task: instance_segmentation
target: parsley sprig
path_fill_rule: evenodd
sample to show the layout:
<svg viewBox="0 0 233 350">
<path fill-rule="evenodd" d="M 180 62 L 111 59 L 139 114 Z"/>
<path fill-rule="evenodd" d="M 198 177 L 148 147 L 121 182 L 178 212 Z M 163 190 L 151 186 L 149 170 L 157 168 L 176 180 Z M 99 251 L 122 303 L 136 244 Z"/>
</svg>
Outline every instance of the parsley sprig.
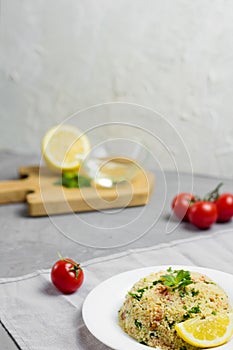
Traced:
<svg viewBox="0 0 233 350">
<path fill-rule="evenodd" d="M 170 267 L 167 271 L 171 273 L 164 275 L 163 274 L 160 278 L 161 283 L 166 286 L 172 288 L 173 290 L 180 289 L 181 289 L 188 285 L 193 283 L 192 279 L 191 281 L 191 276 L 189 271 L 181 270 L 176 270 L 172 271 L 172 270 Z"/>
<path fill-rule="evenodd" d="M 134 292 L 128 292 L 129 295 L 138 301 L 140 301 L 145 291 L 152 288 L 158 284 L 161 284 L 170 288 L 174 291 L 174 290 L 179 289 L 181 298 L 182 297 L 184 297 L 186 293 L 185 287 L 188 285 L 193 283 L 192 279 L 191 281 L 191 276 L 189 271 L 181 270 L 174 270 L 174 271 L 170 268 L 168 269 L 167 270 L 168 274 L 160 276 L 160 279 L 158 280 L 153 281 L 151 286 L 146 286 L 137 290 Z M 195 292 L 196 296 L 199 291 Z"/>
<path fill-rule="evenodd" d="M 83 176 L 79 174 L 76 172 L 64 172 L 62 175 L 61 179 L 58 179 L 60 180 L 56 182 L 56 185 L 61 185 L 68 188 L 73 188 L 90 187 L 91 185 L 91 179 L 85 176 Z"/>
</svg>

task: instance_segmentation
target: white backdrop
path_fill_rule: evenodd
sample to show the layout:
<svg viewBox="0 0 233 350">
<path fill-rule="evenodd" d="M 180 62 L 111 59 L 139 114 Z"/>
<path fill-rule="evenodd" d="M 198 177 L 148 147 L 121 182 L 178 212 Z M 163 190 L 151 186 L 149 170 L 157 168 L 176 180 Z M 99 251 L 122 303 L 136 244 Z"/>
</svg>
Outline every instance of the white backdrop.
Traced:
<svg viewBox="0 0 233 350">
<path fill-rule="evenodd" d="M 39 153 L 41 139 L 46 130 L 80 109 L 105 102 L 127 102 L 136 103 L 159 111 L 168 121 L 174 125 L 182 137 L 190 155 L 194 171 L 200 173 L 233 177 L 233 4 L 232 0 L 53 0 L 1 0 L 0 63 L 0 116 L 1 126 L 0 149 L 10 149 L 28 153 Z M 162 137 L 167 131 L 165 123 L 157 126 L 157 133 Z M 160 160 L 165 168 L 170 168 L 162 154 Z M 182 163 L 182 154 L 174 152 L 176 158 Z M 147 121 L 150 129 L 151 119 Z M 184 163 L 183 170 L 188 170 Z M 145 112 L 145 124 L 147 119 Z"/>
</svg>

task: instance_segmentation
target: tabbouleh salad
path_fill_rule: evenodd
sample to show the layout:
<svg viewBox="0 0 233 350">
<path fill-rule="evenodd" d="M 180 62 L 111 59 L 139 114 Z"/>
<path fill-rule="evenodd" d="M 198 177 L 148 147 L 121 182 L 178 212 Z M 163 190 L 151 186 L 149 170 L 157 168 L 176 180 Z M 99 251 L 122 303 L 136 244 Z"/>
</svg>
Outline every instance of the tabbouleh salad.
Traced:
<svg viewBox="0 0 233 350">
<path fill-rule="evenodd" d="M 157 347 L 163 350 L 197 350 L 198 348 L 188 344 L 178 336 L 174 327 L 176 323 L 182 322 L 190 318 L 199 316 L 201 319 L 211 315 L 216 315 L 220 312 L 228 312 L 232 311 L 228 298 L 224 290 L 218 285 L 206 276 L 197 272 L 193 272 L 182 270 L 173 270 L 170 268 L 165 271 L 153 273 L 137 282 L 128 293 L 126 297 L 123 305 L 119 311 L 119 324 L 125 332 L 142 344 L 152 347 Z"/>
</svg>

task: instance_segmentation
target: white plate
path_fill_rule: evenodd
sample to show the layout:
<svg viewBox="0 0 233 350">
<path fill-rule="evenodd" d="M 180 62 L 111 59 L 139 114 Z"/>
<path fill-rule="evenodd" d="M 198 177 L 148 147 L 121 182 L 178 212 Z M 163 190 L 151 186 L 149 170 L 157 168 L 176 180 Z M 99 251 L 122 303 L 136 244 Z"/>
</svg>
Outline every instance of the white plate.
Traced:
<svg viewBox="0 0 233 350">
<path fill-rule="evenodd" d="M 141 344 L 129 336 L 122 330 L 118 324 L 118 312 L 124 301 L 126 294 L 139 279 L 148 275 L 153 272 L 157 272 L 161 270 L 165 270 L 170 266 L 174 269 L 181 269 L 203 273 L 212 279 L 224 289 L 230 298 L 230 303 L 233 304 L 233 275 L 219 271 L 195 266 L 164 265 L 162 266 L 155 266 L 138 269 L 119 274 L 101 283 L 89 293 L 84 302 L 82 310 L 82 314 L 84 322 L 91 333 L 100 341 L 115 350 L 124 350 L 128 349 L 133 350 L 143 350 L 156 349 Z M 229 342 L 215 349 L 221 350 L 233 350 L 233 339 Z"/>
</svg>

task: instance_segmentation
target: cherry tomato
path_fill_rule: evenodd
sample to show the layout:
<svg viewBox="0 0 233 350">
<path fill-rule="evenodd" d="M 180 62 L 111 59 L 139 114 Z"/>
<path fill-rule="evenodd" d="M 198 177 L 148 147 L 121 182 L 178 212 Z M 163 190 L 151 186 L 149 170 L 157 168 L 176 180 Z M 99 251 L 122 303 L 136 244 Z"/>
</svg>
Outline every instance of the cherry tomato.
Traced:
<svg viewBox="0 0 233 350">
<path fill-rule="evenodd" d="M 218 214 L 216 205 L 212 202 L 204 201 L 198 201 L 190 206 L 188 216 L 189 214 L 189 221 L 195 226 L 201 229 L 206 229 L 216 222 Z"/>
<path fill-rule="evenodd" d="M 230 220 L 233 216 L 233 195 L 229 193 L 224 193 L 220 195 L 215 202 L 216 206 L 217 206 L 218 216 L 217 221 L 220 222 L 226 222 Z"/>
<path fill-rule="evenodd" d="M 183 192 L 176 195 L 172 202 L 172 208 L 175 215 L 180 219 L 184 221 L 189 221 L 188 214 L 189 209 L 190 205 L 190 201 L 195 201 L 195 197 L 192 194 Z"/>
<path fill-rule="evenodd" d="M 82 284 L 84 279 L 84 275 L 83 271 L 80 266 L 80 265 L 71 259 L 67 258 L 62 258 L 56 262 L 53 266 L 51 270 L 51 279 L 54 285 L 62 292 L 66 294 L 70 294 L 76 291 Z"/>
</svg>

